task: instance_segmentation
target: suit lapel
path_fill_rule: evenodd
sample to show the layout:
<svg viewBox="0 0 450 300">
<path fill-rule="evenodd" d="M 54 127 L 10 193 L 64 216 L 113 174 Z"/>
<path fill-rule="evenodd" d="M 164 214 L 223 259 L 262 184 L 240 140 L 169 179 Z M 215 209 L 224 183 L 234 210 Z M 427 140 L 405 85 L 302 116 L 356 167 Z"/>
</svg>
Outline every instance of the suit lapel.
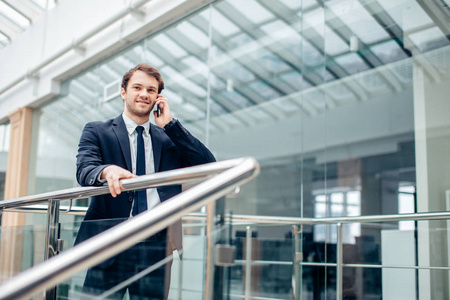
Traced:
<svg viewBox="0 0 450 300">
<path fill-rule="evenodd" d="M 150 134 L 152 143 L 154 162 L 155 172 L 159 171 L 160 162 L 162 150 L 162 140 L 161 133 L 156 129 L 156 125 L 154 125 L 150 123 Z"/>
<path fill-rule="evenodd" d="M 118 117 L 114 119 L 113 124 L 113 130 L 115 133 L 119 142 L 126 164 L 127 168 L 131 173 L 132 171 L 131 155 L 130 144 L 128 134 L 122 115 L 119 115 Z"/>
</svg>

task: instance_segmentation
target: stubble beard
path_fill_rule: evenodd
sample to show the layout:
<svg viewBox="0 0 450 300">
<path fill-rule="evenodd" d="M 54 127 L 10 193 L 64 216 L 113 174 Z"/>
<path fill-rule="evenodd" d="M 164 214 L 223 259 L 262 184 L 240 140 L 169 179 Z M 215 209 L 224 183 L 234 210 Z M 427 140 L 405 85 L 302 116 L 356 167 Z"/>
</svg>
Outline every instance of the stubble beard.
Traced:
<svg viewBox="0 0 450 300">
<path fill-rule="evenodd" d="M 127 101 L 125 103 L 127 109 L 129 113 L 135 115 L 139 117 L 149 117 L 150 113 L 152 110 L 153 106 L 151 106 L 147 109 L 139 109 L 136 107 L 132 105 Z"/>
</svg>

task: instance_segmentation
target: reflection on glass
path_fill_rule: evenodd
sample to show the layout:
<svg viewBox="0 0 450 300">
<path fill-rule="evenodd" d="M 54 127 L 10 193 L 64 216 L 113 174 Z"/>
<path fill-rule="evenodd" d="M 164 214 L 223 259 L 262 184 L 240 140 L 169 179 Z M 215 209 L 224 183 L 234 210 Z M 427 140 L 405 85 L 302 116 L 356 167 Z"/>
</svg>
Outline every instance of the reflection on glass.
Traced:
<svg viewBox="0 0 450 300">
<path fill-rule="evenodd" d="M 413 213 L 416 211 L 415 206 L 416 205 L 415 198 L 415 186 L 405 185 L 401 185 L 403 186 L 399 186 L 398 201 L 398 211 L 400 214 L 405 213 Z M 415 221 L 403 221 L 399 223 L 399 230 L 415 230 Z"/>
<path fill-rule="evenodd" d="M 331 202 L 334 203 L 341 203 L 345 202 L 343 200 L 343 193 L 332 193 L 331 196 Z"/>
<path fill-rule="evenodd" d="M 437 27 L 433 27 L 428 29 L 412 33 L 409 37 L 413 43 L 421 52 L 425 52 L 446 46 L 450 45 L 449 41 L 442 31 Z"/>
<path fill-rule="evenodd" d="M 328 26 L 326 26 L 324 35 L 322 35 L 322 37 L 325 41 L 327 45 L 325 49 L 326 54 L 332 56 L 336 56 L 345 52 L 349 52 L 349 44 L 348 44 L 333 30 Z"/>
<path fill-rule="evenodd" d="M 407 58 L 408 57 L 405 53 L 395 41 L 391 40 L 386 42 L 377 44 L 371 47 L 371 49 L 384 64 L 395 62 L 395 61 Z"/>
<path fill-rule="evenodd" d="M 231 0 L 225 1 L 233 6 L 233 11 L 241 13 L 247 19 L 256 24 L 258 24 L 268 20 L 269 19 L 273 18 L 273 14 L 257 2 L 255 1 L 247 1 L 243 2 L 238 0 Z"/>
<path fill-rule="evenodd" d="M 342 55 L 336 58 L 336 62 L 340 64 L 349 74 L 353 74 L 361 72 L 366 70 L 369 69 L 367 63 L 363 61 L 361 57 L 354 53 L 347 53 L 349 54 Z"/>
<path fill-rule="evenodd" d="M 318 218 L 329 217 L 359 216 L 361 211 L 360 192 L 358 191 L 350 191 L 346 192 L 335 192 L 330 194 L 330 203 L 326 202 L 326 195 L 317 195 L 315 198 L 315 206 L 314 217 Z M 331 225 L 314 225 L 314 241 L 318 242 L 325 241 L 332 243 L 337 243 L 337 235 L 335 226 Z M 343 227 L 344 242 L 351 244 L 355 244 L 355 238 L 361 235 L 361 226 L 357 223 L 352 223 L 350 224 L 345 224 Z"/>
<path fill-rule="evenodd" d="M 382 27 L 359 2 L 351 2 L 344 0 L 340 0 L 336 1 L 332 1 L 327 3 L 328 10 L 327 11 L 331 18 L 330 23 L 337 27 L 342 27 L 347 26 L 347 28 L 354 32 L 359 39 L 368 44 L 389 38 L 388 34 Z"/>
</svg>

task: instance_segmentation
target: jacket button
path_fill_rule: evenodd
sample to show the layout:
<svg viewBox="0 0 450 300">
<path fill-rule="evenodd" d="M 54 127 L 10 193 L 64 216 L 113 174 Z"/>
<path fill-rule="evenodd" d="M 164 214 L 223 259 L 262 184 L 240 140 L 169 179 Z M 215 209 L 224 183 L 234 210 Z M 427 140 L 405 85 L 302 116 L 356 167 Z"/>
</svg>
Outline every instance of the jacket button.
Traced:
<svg viewBox="0 0 450 300">
<path fill-rule="evenodd" d="M 131 196 L 130 195 L 128 199 L 130 203 L 131 202 L 133 201 L 133 197 Z"/>
</svg>

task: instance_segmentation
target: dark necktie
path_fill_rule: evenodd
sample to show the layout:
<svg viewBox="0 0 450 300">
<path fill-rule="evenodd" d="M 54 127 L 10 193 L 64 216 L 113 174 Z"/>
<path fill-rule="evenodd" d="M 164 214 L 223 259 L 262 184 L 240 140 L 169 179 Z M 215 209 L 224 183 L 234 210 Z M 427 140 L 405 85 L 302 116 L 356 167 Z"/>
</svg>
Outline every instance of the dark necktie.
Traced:
<svg viewBox="0 0 450 300">
<path fill-rule="evenodd" d="M 137 144 L 136 175 L 145 175 L 146 166 L 145 159 L 145 149 L 143 137 L 144 126 L 136 126 L 136 130 L 138 134 L 137 139 Z M 137 191 L 136 192 L 135 202 L 134 204 L 132 214 L 134 216 L 146 210 L 147 210 L 147 202 L 146 189 Z"/>
</svg>

